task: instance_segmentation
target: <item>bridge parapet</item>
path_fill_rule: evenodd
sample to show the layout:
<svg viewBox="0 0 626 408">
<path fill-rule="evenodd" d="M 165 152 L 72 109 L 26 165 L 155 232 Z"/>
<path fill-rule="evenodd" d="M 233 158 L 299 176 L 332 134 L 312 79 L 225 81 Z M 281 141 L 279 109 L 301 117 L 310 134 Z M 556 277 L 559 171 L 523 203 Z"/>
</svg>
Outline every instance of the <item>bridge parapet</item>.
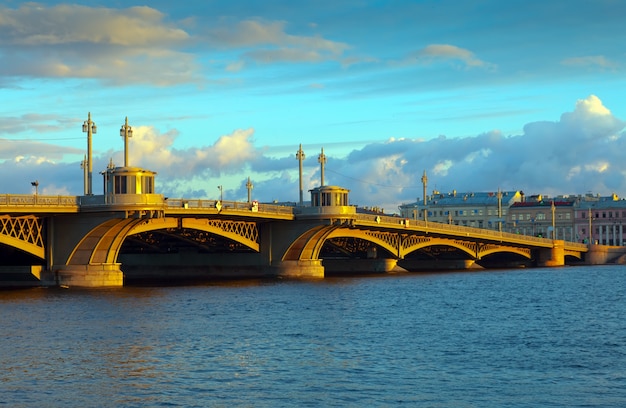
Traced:
<svg viewBox="0 0 626 408">
<path fill-rule="evenodd" d="M 64 212 L 74 212 L 78 211 L 79 201 L 77 196 L 68 196 L 26 195 L 4 194 L 0 196 L 0 208 L 4 212 L 18 212 L 33 213 L 40 209 L 44 212 L 55 212 L 51 209 L 63 209 Z"/>
<path fill-rule="evenodd" d="M 294 213 L 298 219 L 307 218 L 315 218 L 319 219 L 328 218 L 338 218 L 356 219 L 356 208 L 352 206 L 319 206 L 317 207 L 297 207 L 294 209 Z"/>
<path fill-rule="evenodd" d="M 80 196 L 79 201 L 81 208 L 85 208 L 107 206 L 115 206 L 120 205 L 124 206 L 128 205 L 145 206 L 163 206 L 165 201 L 163 195 L 159 194 L 109 194 L 105 195 Z"/>
<path fill-rule="evenodd" d="M 247 213 L 272 214 L 278 215 L 282 218 L 293 218 L 294 211 L 294 207 L 290 206 L 274 204 L 269 204 L 254 202 L 246 202 L 211 200 L 199 199 L 167 198 L 165 201 L 165 206 L 168 212 L 175 212 L 178 214 L 204 212 L 216 213 L 225 212 L 234 212 L 232 211 Z"/>
</svg>

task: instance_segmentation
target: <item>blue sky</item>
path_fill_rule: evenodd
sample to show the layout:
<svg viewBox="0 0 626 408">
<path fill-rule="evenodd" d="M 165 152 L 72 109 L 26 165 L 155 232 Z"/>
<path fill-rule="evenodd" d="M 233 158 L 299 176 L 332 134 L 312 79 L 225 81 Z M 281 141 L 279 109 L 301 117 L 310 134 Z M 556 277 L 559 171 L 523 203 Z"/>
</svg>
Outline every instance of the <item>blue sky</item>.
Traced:
<svg viewBox="0 0 626 408">
<path fill-rule="evenodd" d="M 123 166 L 123 141 L 118 133 L 126 115 L 134 131 L 129 148 L 130 164 L 157 172 L 157 191 L 171 197 L 218 198 L 218 185 L 224 185 L 224 199 L 246 200 L 245 182 L 249 176 L 254 184 L 253 197 L 261 201 L 297 201 L 299 196 L 297 150 L 303 144 L 305 191 L 320 184 L 319 154 L 322 147 L 327 157 L 325 182 L 351 189 L 351 203 L 396 211 L 399 204 L 414 201 L 422 195 L 420 177 L 425 169 L 429 179 L 428 191 L 494 191 L 498 188 L 545 195 L 598 193 L 626 196 L 626 103 L 626 31 L 623 27 L 626 2 L 618 0 L 569 1 L 269 1 L 151 1 L 135 4 L 130 1 L 28 2 L 3 0 L 0 5 L 0 193 L 31 194 L 31 181 L 38 180 L 40 194 L 83 194 L 83 170 L 79 167 L 87 149 L 86 135 L 80 129 L 89 111 L 99 130 L 93 138 L 94 193 L 102 193 L 101 172 L 110 161 Z"/>
</svg>

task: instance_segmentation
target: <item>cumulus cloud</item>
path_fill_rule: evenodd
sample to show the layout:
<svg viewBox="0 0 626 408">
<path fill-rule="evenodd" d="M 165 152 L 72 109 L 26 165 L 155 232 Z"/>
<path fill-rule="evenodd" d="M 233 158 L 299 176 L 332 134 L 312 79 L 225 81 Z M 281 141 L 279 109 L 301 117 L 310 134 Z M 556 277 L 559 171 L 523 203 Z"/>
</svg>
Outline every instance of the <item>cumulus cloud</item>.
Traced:
<svg viewBox="0 0 626 408">
<path fill-rule="evenodd" d="M 249 167 L 252 162 L 262 155 L 254 145 L 254 129 L 236 130 L 229 134 L 220 136 L 213 144 L 183 149 L 175 148 L 175 142 L 179 135 L 175 129 L 163 134 L 153 127 L 145 126 L 140 126 L 133 129 L 133 135 L 129 142 L 129 160 L 132 165 L 159 171 L 162 178 L 167 179 L 203 177 L 235 173 Z M 106 152 L 113 156 L 116 165 L 122 165 L 123 159 L 122 152 Z"/>
<path fill-rule="evenodd" d="M 360 202 L 373 201 L 389 206 L 398 201 L 409 202 L 421 197 L 422 188 L 420 178 L 425 169 L 429 177 L 428 190 L 491 191 L 500 188 L 547 194 L 581 194 L 591 191 L 602 194 L 616 193 L 626 195 L 626 164 L 622 158 L 626 145 L 624 129 L 626 122 L 613 116 L 597 96 L 592 95 L 577 102 L 573 111 L 564 113 L 558 121 L 533 122 L 526 125 L 522 135 L 505 135 L 496 130 L 472 137 L 453 139 L 442 137 L 430 140 L 391 140 L 386 143 L 367 146 L 351 154 L 344 160 L 334 161 L 330 159 L 328 165 L 340 175 L 332 183 L 346 185 L 352 189 L 352 198 Z M 392 158 L 397 162 L 407 163 L 401 167 L 401 175 L 383 170 L 375 177 L 367 178 L 368 182 L 382 183 L 383 179 L 389 188 L 378 189 L 379 193 L 372 195 L 372 190 L 352 181 L 353 169 L 378 168 L 381 158 Z M 396 181 L 410 180 L 398 194 L 389 195 L 397 189 Z M 362 191 L 369 191 L 369 196 L 363 196 Z"/>
<path fill-rule="evenodd" d="M 428 191 L 469 191 L 522 190 L 529 194 L 547 195 L 596 193 L 606 195 L 614 192 L 626 197 L 626 162 L 622 159 L 626 147 L 626 122 L 615 117 L 597 96 L 591 95 L 576 102 L 572 111 L 563 113 L 558 120 L 528 123 L 521 134 L 507 135 L 495 130 L 464 138 L 449 138 L 442 136 L 432 139 L 393 138 L 383 142 L 368 144 L 341 158 L 335 157 L 331 146 L 324 146 L 327 158 L 325 182 L 350 189 L 351 203 L 384 208 L 388 212 L 396 211 L 398 204 L 421 200 L 422 190 L 421 176 L 425 170 L 428 176 Z M 212 142 L 205 145 L 185 148 L 177 147 L 179 135 L 177 131 L 161 132 L 154 127 L 140 126 L 135 129 L 129 146 L 131 164 L 158 172 L 157 183 L 158 191 L 170 197 L 204 198 L 215 194 L 213 186 L 225 177 L 230 179 L 227 190 L 229 199 L 246 199 L 245 183 L 250 175 L 254 186 L 254 198 L 263 201 L 297 201 L 299 193 L 298 164 L 295 155 L 297 144 L 293 148 L 293 153 L 277 159 L 255 144 L 253 129 L 235 130 L 229 134 L 218 136 L 207 134 L 206 139 Z M 0 164 L 1 174 L 15 174 L 20 176 L 3 180 L 4 191 L 17 193 L 28 191 L 30 181 L 38 179 L 42 185 L 54 185 L 57 190 L 80 194 L 82 190 L 82 171 L 78 163 L 67 164 L 51 159 L 76 152 L 61 148 L 56 157 L 49 145 L 38 147 L 37 154 L 12 160 L 6 160 L 19 152 L 18 146 L 2 143 L 0 153 L 6 158 Z M 304 191 L 320 185 L 320 168 L 316 154 L 309 154 L 304 162 Z M 122 165 L 123 151 L 109 151 L 95 157 L 94 169 L 104 169 L 112 156 L 116 165 Z M 24 151 L 33 151 L 33 146 L 28 146 Z"/>
</svg>

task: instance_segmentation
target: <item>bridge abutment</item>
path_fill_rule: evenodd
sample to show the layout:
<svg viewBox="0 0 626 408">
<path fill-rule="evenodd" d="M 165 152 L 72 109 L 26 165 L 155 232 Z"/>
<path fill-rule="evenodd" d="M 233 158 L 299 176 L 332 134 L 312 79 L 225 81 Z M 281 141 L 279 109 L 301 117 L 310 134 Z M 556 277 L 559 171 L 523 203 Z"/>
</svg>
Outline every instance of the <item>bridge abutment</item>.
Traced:
<svg viewBox="0 0 626 408">
<path fill-rule="evenodd" d="M 325 277 L 325 270 L 321 260 L 315 259 L 310 260 L 291 260 L 276 262 L 272 265 L 272 269 L 277 277 L 304 279 L 320 279 Z"/>
<path fill-rule="evenodd" d="M 323 259 L 322 263 L 325 269 L 326 276 L 333 275 L 366 274 L 383 274 L 408 272 L 407 270 L 397 265 L 400 260 L 392 258 L 380 258 L 378 259 Z"/>
</svg>

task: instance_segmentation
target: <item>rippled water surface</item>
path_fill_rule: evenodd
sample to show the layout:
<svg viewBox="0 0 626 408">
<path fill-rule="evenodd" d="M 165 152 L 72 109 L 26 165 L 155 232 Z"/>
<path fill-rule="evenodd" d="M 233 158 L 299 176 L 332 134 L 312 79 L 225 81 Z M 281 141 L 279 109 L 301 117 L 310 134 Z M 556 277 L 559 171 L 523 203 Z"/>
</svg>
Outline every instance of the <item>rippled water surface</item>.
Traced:
<svg viewBox="0 0 626 408">
<path fill-rule="evenodd" d="M 326 279 L 322 281 L 260 281 L 178 287 L 129 287 L 113 290 L 86 290 L 39 289 L 0 291 L 0 405 L 15 407 L 112 407 L 122 406 L 179 407 L 372 406 L 478 407 L 626 407 L 626 266 L 604 266 L 430 274 L 416 274 Z"/>
</svg>

